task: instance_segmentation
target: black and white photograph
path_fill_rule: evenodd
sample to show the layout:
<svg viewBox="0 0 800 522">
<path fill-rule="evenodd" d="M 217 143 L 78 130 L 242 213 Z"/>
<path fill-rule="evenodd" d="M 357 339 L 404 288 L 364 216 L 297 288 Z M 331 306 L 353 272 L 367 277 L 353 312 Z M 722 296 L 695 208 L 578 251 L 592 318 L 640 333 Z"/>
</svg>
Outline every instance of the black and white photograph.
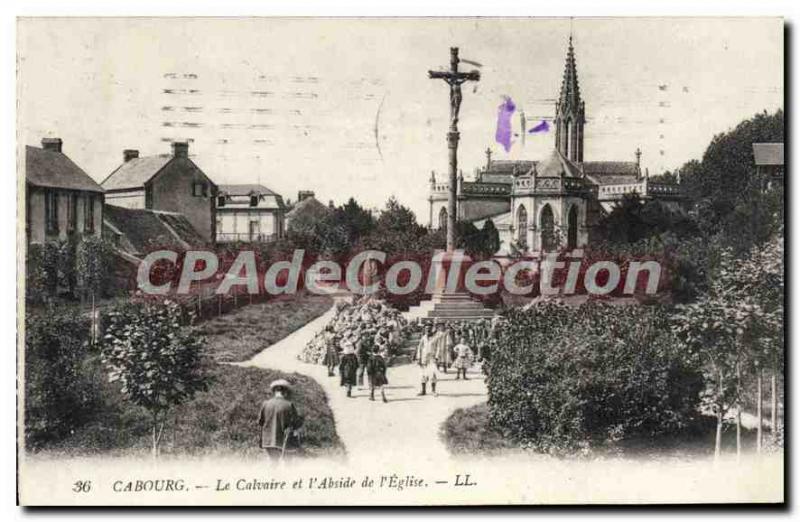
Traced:
<svg viewBox="0 0 800 522">
<path fill-rule="evenodd" d="M 785 262 L 785 19 L 778 17 L 61 17 L 21 16 L 16 20 L 17 284 L 17 496 L 22 506 L 368 506 L 784 504 L 786 472 Z"/>
</svg>

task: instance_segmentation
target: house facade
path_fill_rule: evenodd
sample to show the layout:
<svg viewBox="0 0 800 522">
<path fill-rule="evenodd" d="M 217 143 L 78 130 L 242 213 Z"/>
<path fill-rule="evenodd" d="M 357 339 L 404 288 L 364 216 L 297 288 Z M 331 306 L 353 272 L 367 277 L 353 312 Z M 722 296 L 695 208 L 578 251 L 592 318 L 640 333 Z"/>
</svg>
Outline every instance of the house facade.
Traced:
<svg viewBox="0 0 800 522">
<path fill-rule="evenodd" d="M 27 243 L 42 243 L 52 240 L 66 240 L 72 236 L 86 235 L 101 236 L 104 205 L 104 189 L 62 152 L 63 142 L 58 138 L 42 139 L 42 148 L 27 146 L 25 158 L 26 190 L 26 233 Z"/>
<path fill-rule="evenodd" d="M 150 210 L 179 213 L 186 217 L 196 231 L 208 242 L 214 242 L 216 235 L 216 198 L 218 190 L 216 185 L 189 157 L 188 142 L 173 142 L 171 155 L 163 155 L 140 157 L 137 150 L 130 149 L 123 152 L 123 163 L 108 176 L 102 183 L 108 203 L 125 208 Z"/>
<path fill-rule="evenodd" d="M 256 184 L 239 184 L 235 185 L 219 185 L 216 200 L 216 239 L 217 243 L 234 242 L 274 241 L 284 236 L 286 206 L 281 196 L 262 185 Z"/>
</svg>

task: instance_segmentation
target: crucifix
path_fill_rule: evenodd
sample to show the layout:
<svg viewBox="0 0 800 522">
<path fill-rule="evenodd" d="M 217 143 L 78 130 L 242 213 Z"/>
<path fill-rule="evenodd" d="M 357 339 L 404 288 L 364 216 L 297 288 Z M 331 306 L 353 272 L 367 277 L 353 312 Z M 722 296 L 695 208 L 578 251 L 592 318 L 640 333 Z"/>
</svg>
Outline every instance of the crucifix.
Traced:
<svg viewBox="0 0 800 522">
<path fill-rule="evenodd" d="M 467 81 L 480 81 L 480 72 L 476 70 L 468 72 L 458 72 L 459 59 L 457 47 L 450 47 L 451 57 L 449 71 L 428 71 L 429 79 L 442 79 L 450 86 L 450 126 L 447 135 L 449 154 L 449 178 L 448 201 L 447 230 L 447 251 L 452 253 L 455 249 L 455 243 L 457 183 L 457 150 L 459 138 L 458 125 L 458 119 L 462 96 L 461 85 Z"/>
</svg>

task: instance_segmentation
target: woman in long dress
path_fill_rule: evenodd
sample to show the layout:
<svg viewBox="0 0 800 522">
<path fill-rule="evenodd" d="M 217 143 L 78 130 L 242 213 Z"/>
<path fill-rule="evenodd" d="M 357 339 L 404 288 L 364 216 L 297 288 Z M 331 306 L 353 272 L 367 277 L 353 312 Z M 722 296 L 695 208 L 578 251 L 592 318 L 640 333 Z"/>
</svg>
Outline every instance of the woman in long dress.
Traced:
<svg viewBox="0 0 800 522">
<path fill-rule="evenodd" d="M 340 365 L 340 386 L 347 386 L 347 397 L 351 397 L 352 387 L 356 385 L 356 381 L 358 366 L 358 359 L 356 355 L 356 349 L 354 343 L 357 338 L 354 334 L 346 338 L 342 341 L 342 353 Z"/>
<path fill-rule="evenodd" d="M 329 325 L 326 328 L 324 334 L 324 340 L 326 347 L 326 352 L 324 358 L 324 364 L 327 366 L 329 378 L 335 376 L 335 368 L 339 365 L 340 361 L 338 350 L 336 334 L 334 332 L 333 327 Z"/>
</svg>

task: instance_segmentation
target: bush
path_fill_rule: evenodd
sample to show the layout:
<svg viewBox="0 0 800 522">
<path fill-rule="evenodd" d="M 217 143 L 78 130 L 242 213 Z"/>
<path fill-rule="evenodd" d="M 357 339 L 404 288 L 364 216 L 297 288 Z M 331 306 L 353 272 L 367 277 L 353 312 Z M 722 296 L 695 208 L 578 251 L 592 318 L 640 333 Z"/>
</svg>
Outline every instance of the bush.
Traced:
<svg viewBox="0 0 800 522">
<path fill-rule="evenodd" d="M 697 410 L 702 381 L 696 362 L 687 358 L 678 348 L 666 323 L 668 313 L 661 307 L 610 306 L 597 303 L 589 303 L 577 308 L 545 303 L 526 310 L 513 310 L 508 317 L 490 362 L 488 382 L 491 426 L 527 447 L 546 452 L 574 451 L 638 436 L 652 437 L 684 428 Z"/>
<path fill-rule="evenodd" d="M 51 310 L 46 313 L 31 315 L 26 318 L 25 347 L 25 434 L 26 444 L 30 449 L 59 439 L 89 420 L 98 400 L 96 389 L 92 384 L 92 369 L 88 363 L 90 326 L 88 319 L 73 312 L 55 312 Z"/>
</svg>

